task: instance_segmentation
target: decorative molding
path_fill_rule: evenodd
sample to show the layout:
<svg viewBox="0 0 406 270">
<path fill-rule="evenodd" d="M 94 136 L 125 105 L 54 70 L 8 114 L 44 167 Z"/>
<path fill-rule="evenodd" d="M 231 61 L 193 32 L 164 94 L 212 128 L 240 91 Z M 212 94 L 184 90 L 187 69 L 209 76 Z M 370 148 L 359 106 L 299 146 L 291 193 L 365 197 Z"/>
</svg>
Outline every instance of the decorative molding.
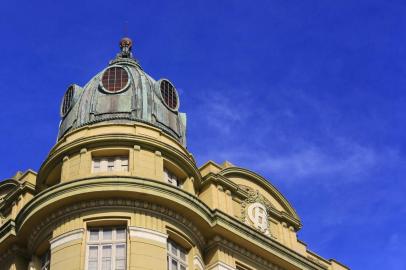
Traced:
<svg viewBox="0 0 406 270">
<path fill-rule="evenodd" d="M 228 249 L 232 250 L 236 253 L 244 256 L 250 260 L 258 264 L 263 266 L 267 269 L 272 270 L 282 270 L 284 269 L 267 260 L 245 249 L 245 248 L 238 245 L 219 236 L 215 236 L 212 240 L 208 242 L 208 249 L 212 248 L 215 245 L 221 245 Z M 223 269 L 221 268 L 215 268 L 216 270 L 219 269 Z M 208 268 L 208 270 L 214 269 L 212 268 Z"/>
<path fill-rule="evenodd" d="M 274 208 L 272 204 L 263 195 L 259 193 L 259 191 L 243 185 L 239 185 L 239 189 L 240 188 L 246 191 L 248 195 L 247 199 L 241 203 L 241 222 L 242 222 L 252 227 L 258 231 L 268 236 L 272 236 L 269 227 L 270 227 L 269 218 L 272 208 Z M 253 210 L 251 208 L 256 206 L 263 209 L 266 212 L 263 221 L 264 224 L 257 224 L 258 222 L 254 219 L 257 217 L 252 217 L 249 212 L 249 211 Z M 262 227 L 266 226 L 266 228 Z"/>
<path fill-rule="evenodd" d="M 167 242 L 168 235 L 164 234 L 160 232 L 144 228 L 129 226 L 130 237 L 137 237 L 150 240 L 156 241 L 161 243 L 166 244 Z"/>
<path fill-rule="evenodd" d="M 80 228 L 82 229 L 78 229 L 65 233 L 50 240 L 51 250 L 52 250 L 64 244 L 78 239 L 82 239 L 84 234 L 84 229 Z"/>
<path fill-rule="evenodd" d="M 301 226 L 300 219 L 296 212 L 292 206 L 288 201 L 271 183 L 261 176 L 256 173 L 246 169 L 238 167 L 230 167 L 226 168 L 219 172 L 220 175 L 227 177 L 227 176 L 236 175 L 243 176 L 243 178 L 247 178 L 255 182 L 263 187 L 286 209 L 288 213 L 295 221 L 298 230 Z"/>
<path fill-rule="evenodd" d="M 193 258 L 193 264 L 198 267 L 199 267 L 200 270 L 204 270 L 204 265 L 203 261 L 199 256 L 195 255 Z"/>
<path fill-rule="evenodd" d="M 201 181 L 201 175 L 195 163 L 193 156 L 189 154 L 182 144 L 171 136 L 164 133 L 165 137 L 171 139 L 178 147 L 169 145 L 159 139 L 136 134 L 130 132 L 125 134 L 99 134 L 91 136 L 84 136 L 72 141 L 66 141 L 66 137 L 61 138 L 55 146 L 51 150 L 47 158 L 43 163 L 37 177 L 37 185 L 41 186 L 50 172 L 52 168 L 58 164 L 66 153 L 71 152 L 80 151 L 80 149 L 85 147 L 89 149 L 101 145 L 105 145 L 113 142 L 118 143 L 122 146 L 134 147 L 134 145 L 140 146 L 140 149 L 147 149 L 155 151 L 159 151 L 166 157 L 180 160 L 179 164 L 181 165 L 183 170 L 193 176 L 197 182 L 196 187 Z M 104 123 L 104 124 L 92 127 L 91 129 L 96 129 L 111 125 Z M 116 124 L 114 125 L 130 127 L 135 125 L 123 124 Z M 136 126 L 145 126 L 141 123 L 137 123 Z M 81 128 L 72 132 L 81 132 Z M 154 129 L 149 124 L 148 127 Z M 82 129 L 88 128 L 87 126 Z"/>
<path fill-rule="evenodd" d="M 61 218 L 67 215 L 71 215 L 75 213 L 83 213 L 84 211 L 98 209 L 102 207 L 111 207 L 130 208 L 133 212 L 134 209 L 147 211 L 152 213 L 174 221 L 180 225 L 185 227 L 195 238 L 200 247 L 203 247 L 205 243 L 204 237 L 194 224 L 187 219 L 185 217 L 174 211 L 165 207 L 155 204 L 143 201 L 118 199 L 107 199 L 101 200 L 85 201 L 70 205 L 60 209 L 57 211 L 52 213 L 33 229 L 28 241 L 28 247 L 32 250 L 41 233 L 54 224 Z"/>
</svg>

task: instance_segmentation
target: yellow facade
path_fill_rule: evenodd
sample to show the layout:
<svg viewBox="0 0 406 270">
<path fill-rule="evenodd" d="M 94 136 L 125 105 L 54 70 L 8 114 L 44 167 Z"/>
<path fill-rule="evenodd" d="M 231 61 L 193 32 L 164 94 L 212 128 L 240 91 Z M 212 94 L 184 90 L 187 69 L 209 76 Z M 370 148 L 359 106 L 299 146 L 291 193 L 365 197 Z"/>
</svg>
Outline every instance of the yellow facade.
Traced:
<svg viewBox="0 0 406 270">
<path fill-rule="evenodd" d="M 348 268 L 334 260 L 327 260 L 308 250 L 305 244 L 296 238 L 302 225 L 299 217 L 291 205 L 276 188 L 265 179 L 251 171 L 237 167 L 228 162 L 220 165 L 210 161 L 198 168 L 192 155 L 183 144 L 157 127 L 142 122 L 126 123 L 99 122 L 81 127 L 65 133 L 53 148 L 37 173 L 30 171 L 18 173 L 10 179 L 0 182 L 0 269 L 32 269 L 72 270 L 101 269 L 103 263 L 121 269 L 147 269 L 160 270 L 173 269 L 175 262 L 188 270 L 309 269 L 343 270 Z M 99 171 L 99 161 L 105 159 L 111 163 L 121 161 L 122 170 Z M 179 183 L 178 187 L 169 183 L 167 177 L 169 171 Z M 105 251 L 114 254 L 103 257 Z"/>
</svg>

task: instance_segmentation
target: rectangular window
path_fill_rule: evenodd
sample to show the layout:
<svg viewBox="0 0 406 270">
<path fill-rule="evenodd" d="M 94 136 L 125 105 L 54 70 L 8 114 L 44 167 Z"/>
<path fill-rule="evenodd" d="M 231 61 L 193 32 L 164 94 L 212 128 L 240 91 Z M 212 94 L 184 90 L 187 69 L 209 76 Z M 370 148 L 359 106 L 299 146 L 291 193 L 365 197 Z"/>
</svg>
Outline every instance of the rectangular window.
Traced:
<svg viewBox="0 0 406 270">
<path fill-rule="evenodd" d="M 177 177 L 177 176 L 172 173 L 165 168 L 164 171 L 164 177 L 166 182 L 172 185 L 177 187 L 181 187 L 180 182 Z"/>
<path fill-rule="evenodd" d="M 175 243 L 171 241 L 168 241 L 167 248 L 168 252 L 167 253 L 168 266 L 168 270 L 187 270 L 187 260 L 186 251 L 181 247 Z"/>
<path fill-rule="evenodd" d="M 128 156 L 117 156 L 115 157 L 94 157 L 92 161 L 92 173 L 105 172 L 124 171 L 128 171 Z"/>
<path fill-rule="evenodd" d="M 87 270 L 126 270 L 126 230 L 122 227 L 115 228 L 109 227 L 103 228 L 92 228 L 88 230 L 87 249 Z"/>
</svg>

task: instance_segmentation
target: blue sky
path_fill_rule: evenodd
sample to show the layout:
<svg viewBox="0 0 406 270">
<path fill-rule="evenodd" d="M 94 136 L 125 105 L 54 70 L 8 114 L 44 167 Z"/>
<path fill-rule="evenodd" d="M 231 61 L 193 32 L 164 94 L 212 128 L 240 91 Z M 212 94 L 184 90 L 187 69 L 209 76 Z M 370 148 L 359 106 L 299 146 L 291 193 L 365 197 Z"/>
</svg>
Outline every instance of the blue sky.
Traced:
<svg viewBox="0 0 406 270">
<path fill-rule="evenodd" d="M 310 249 L 328 258 L 335 258 L 354 269 L 406 269 L 406 245 L 405 167 L 406 73 L 405 65 L 406 53 L 406 2 L 393 0 L 291 1 L 262 0 L 257 1 L 64 1 L 5 1 L 0 10 L 0 82 L 1 122 L 0 143 L 0 180 L 12 176 L 17 170 L 38 169 L 56 139 L 61 98 L 68 85 L 72 83 L 83 85 L 115 56 L 119 39 L 124 35 L 127 21 L 127 34 L 134 39 L 134 53 L 146 71 L 154 78 L 168 77 L 177 87 L 181 96 L 181 110 L 188 114 L 188 147 L 200 165 L 210 159 L 220 162 L 226 160 L 255 171 L 267 178 L 289 199 L 301 217 L 304 225 L 298 236 L 308 244 Z"/>
</svg>

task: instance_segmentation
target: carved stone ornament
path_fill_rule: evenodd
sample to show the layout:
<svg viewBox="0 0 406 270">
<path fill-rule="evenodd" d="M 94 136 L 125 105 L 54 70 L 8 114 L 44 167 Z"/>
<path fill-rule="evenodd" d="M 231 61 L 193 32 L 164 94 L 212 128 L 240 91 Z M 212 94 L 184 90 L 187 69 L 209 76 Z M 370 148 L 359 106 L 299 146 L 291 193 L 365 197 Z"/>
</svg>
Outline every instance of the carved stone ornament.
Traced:
<svg viewBox="0 0 406 270">
<path fill-rule="evenodd" d="M 248 196 L 246 200 L 242 202 L 241 215 L 241 220 L 246 224 L 254 228 L 268 236 L 271 236 L 269 229 L 269 213 L 272 206 L 270 202 L 261 195 L 258 190 L 254 190 L 246 186 L 240 186 L 240 188 L 248 192 Z"/>
</svg>

